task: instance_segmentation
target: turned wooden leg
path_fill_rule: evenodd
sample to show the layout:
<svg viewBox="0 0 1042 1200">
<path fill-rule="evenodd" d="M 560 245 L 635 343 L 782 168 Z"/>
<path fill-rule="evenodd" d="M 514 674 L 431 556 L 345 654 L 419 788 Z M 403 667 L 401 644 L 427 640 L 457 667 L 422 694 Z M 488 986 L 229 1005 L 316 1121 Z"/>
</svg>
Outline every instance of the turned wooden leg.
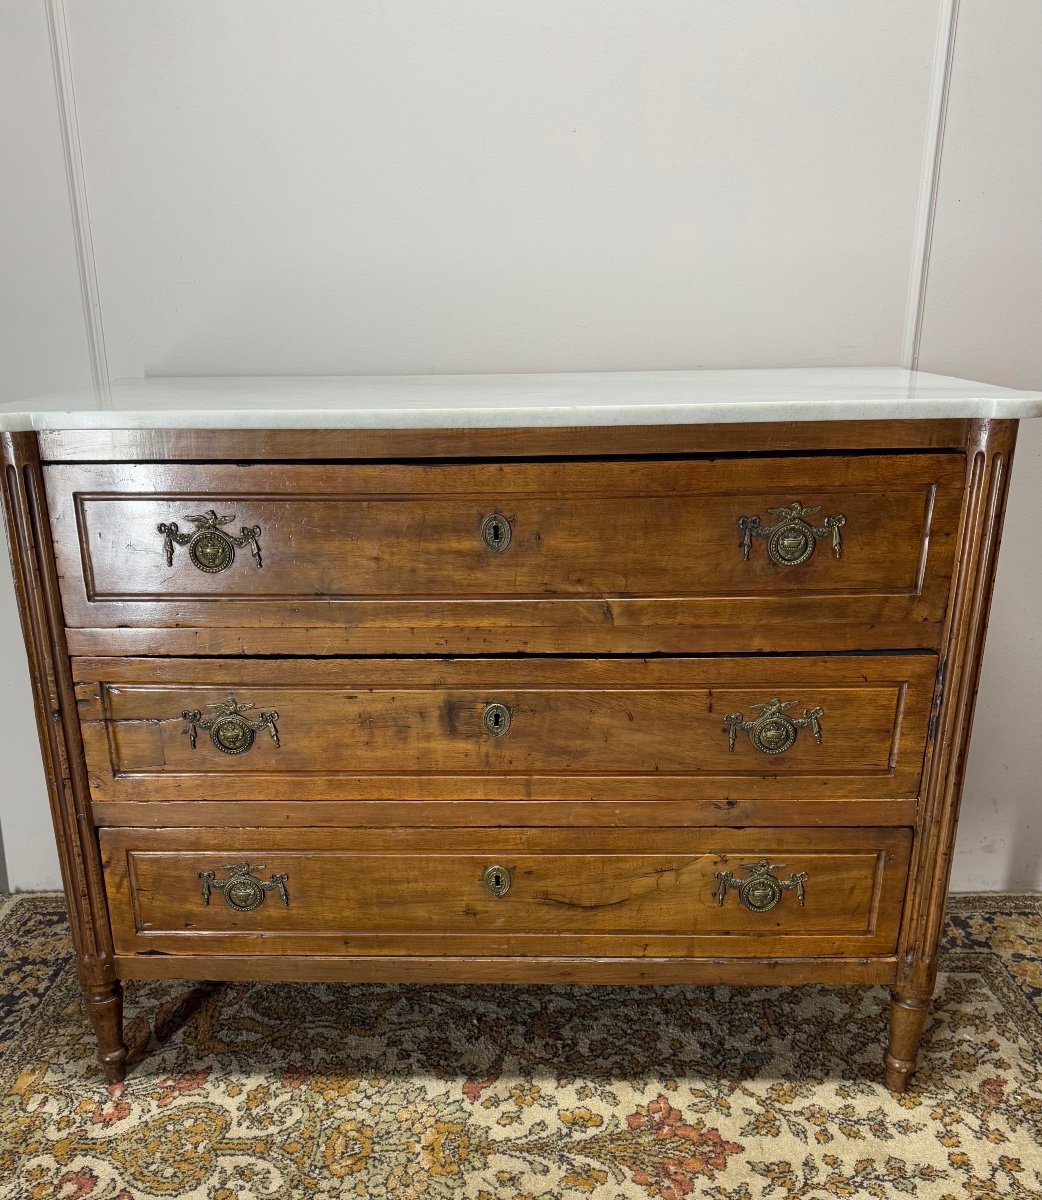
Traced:
<svg viewBox="0 0 1042 1200">
<path fill-rule="evenodd" d="M 123 1080 L 127 1053 L 122 1031 L 122 989 L 115 977 L 114 957 L 100 850 L 91 807 L 91 795 L 79 722 L 79 707 L 64 628 L 61 593 L 50 537 L 45 483 L 36 433 L 0 433 L 0 493 L 10 539 L 11 558 L 33 689 L 36 716 L 80 986 L 98 1043 L 98 1058 L 110 1083 Z"/>
<path fill-rule="evenodd" d="M 84 987 L 83 994 L 85 1004 L 98 1044 L 97 1057 L 102 1066 L 107 1082 L 118 1083 L 124 1080 L 126 1072 L 127 1047 L 123 1037 L 123 990 L 120 981 L 114 981 L 108 984 Z"/>
<path fill-rule="evenodd" d="M 889 1042 L 885 1058 L 887 1087 L 894 1093 L 903 1093 L 916 1064 L 917 1053 L 921 1035 L 930 1003 L 929 999 L 902 996 L 894 992 L 890 1009 Z"/>
</svg>

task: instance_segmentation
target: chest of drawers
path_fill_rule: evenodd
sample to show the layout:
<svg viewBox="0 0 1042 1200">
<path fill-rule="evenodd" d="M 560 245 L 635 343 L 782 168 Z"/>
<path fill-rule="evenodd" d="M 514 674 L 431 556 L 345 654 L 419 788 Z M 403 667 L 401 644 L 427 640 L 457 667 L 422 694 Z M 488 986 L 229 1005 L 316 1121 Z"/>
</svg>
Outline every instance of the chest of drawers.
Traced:
<svg viewBox="0 0 1042 1200">
<path fill-rule="evenodd" d="M 474 427 L 442 428 L 429 410 L 372 427 L 358 404 L 301 411 L 294 427 L 271 428 L 245 404 L 216 428 L 191 428 L 191 412 L 108 411 L 92 425 L 55 413 L 4 433 L 3 493 L 50 795 L 84 993 L 107 1079 L 124 1075 L 120 981 L 134 978 L 450 982 L 886 984 L 894 988 L 885 1081 L 901 1091 L 912 1069 L 930 995 L 1016 420 L 972 415 L 969 384 L 936 416 L 908 400 L 899 420 L 788 420 L 699 420 L 699 411 L 600 414 L 598 376 L 586 381 L 591 410 L 529 420 L 500 395 Z M 1038 398 L 1003 392 L 1015 416 L 1033 413 Z"/>
</svg>

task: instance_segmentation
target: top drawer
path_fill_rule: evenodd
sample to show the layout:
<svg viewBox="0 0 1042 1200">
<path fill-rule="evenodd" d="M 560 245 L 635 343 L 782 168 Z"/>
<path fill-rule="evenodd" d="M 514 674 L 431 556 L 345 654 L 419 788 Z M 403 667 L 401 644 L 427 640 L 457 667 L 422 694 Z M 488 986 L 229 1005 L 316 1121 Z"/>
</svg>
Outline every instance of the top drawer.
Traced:
<svg viewBox="0 0 1042 1200">
<path fill-rule="evenodd" d="M 864 626 L 874 626 L 873 646 L 933 646 L 944 613 L 964 476 L 963 457 L 946 453 L 792 458 L 417 465 L 55 465 L 44 468 L 66 617 L 70 627 L 190 627 L 209 630 L 337 628 L 345 650 L 378 650 L 385 635 L 398 653 L 431 650 L 663 650 L 843 648 L 865 643 Z M 821 635 L 820 625 L 845 625 L 847 637 Z"/>
</svg>

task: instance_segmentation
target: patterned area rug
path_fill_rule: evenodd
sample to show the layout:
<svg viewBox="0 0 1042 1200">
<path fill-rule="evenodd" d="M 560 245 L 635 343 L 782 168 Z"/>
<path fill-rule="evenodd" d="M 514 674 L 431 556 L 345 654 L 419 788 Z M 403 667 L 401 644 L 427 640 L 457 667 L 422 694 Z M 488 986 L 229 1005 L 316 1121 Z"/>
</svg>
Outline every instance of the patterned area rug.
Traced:
<svg viewBox="0 0 1042 1200">
<path fill-rule="evenodd" d="M 1042 1197 L 1042 897 L 978 896 L 951 900 L 942 978 L 916 1081 L 900 1101 L 881 1086 L 886 997 L 884 989 L 805 987 L 800 989 L 226 985 L 146 984 L 128 988 L 128 1032 L 138 1060 L 126 1085 L 104 1086 L 80 1012 L 60 897 L 0 898 L 0 1200 L 151 1200 L 155 1197 L 225 1200 L 364 1197 L 541 1200 L 705 1197 L 714 1200 L 916 1196 L 921 1200 Z"/>
</svg>

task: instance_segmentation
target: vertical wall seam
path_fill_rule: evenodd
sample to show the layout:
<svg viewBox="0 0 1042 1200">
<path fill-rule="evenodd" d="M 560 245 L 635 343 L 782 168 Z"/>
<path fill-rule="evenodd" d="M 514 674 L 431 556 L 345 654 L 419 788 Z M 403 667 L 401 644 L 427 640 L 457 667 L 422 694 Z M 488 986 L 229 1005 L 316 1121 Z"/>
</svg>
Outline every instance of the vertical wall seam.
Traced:
<svg viewBox="0 0 1042 1200">
<path fill-rule="evenodd" d="M 81 146 L 64 0 L 46 0 L 49 34 L 69 197 L 82 302 L 94 391 L 99 400 L 106 402 L 110 399 L 110 380 Z"/>
<path fill-rule="evenodd" d="M 938 29 L 928 118 L 927 139 L 924 151 L 906 314 L 902 360 L 905 367 L 914 370 L 918 368 L 924 323 L 929 270 L 939 191 L 943 149 L 958 23 L 960 0 L 939 0 Z"/>
</svg>

